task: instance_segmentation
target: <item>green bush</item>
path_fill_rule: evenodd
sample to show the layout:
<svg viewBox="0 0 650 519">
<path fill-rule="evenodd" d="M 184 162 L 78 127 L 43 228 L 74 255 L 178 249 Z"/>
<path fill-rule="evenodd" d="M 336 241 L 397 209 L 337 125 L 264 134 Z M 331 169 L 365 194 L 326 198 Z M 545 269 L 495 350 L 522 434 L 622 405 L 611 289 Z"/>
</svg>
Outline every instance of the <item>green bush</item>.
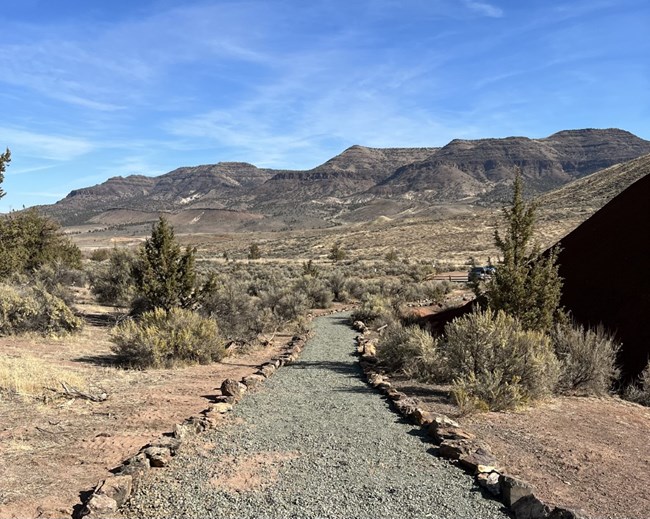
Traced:
<svg viewBox="0 0 650 519">
<path fill-rule="evenodd" d="M 427 332 L 416 326 L 405 327 L 398 323 L 393 323 L 386 330 L 377 344 L 377 356 L 382 365 L 389 371 L 402 374 L 427 382 L 439 381 L 445 377 L 444 368 L 439 355 L 437 341 Z"/>
<path fill-rule="evenodd" d="M 351 320 L 355 321 L 359 320 L 363 322 L 367 325 L 387 324 L 393 322 L 395 318 L 393 307 L 388 299 L 379 295 L 371 294 L 365 294 L 362 298 L 361 305 L 351 314 Z"/>
<path fill-rule="evenodd" d="M 173 308 L 168 311 L 157 308 L 142 314 L 138 320 L 130 319 L 116 326 L 111 335 L 111 340 L 114 344 L 112 349 L 122 363 L 128 366 L 138 368 L 165 368 L 199 363 L 204 364 L 220 360 L 226 356 L 225 346 L 215 321 L 202 317 L 196 313 L 185 309 Z"/>
<path fill-rule="evenodd" d="M 82 320 L 78 318 L 63 300 L 49 293 L 40 284 L 33 288 L 27 287 L 16 287 L 8 285 L 0 285 L 0 334 L 9 335 L 30 332 L 35 332 L 44 334 L 76 331 L 82 328 Z"/>
<path fill-rule="evenodd" d="M 95 268 L 91 275 L 91 291 L 97 298 L 100 303 L 120 307 L 126 307 L 130 305 L 136 293 L 135 282 L 133 274 L 136 263 L 136 256 L 130 251 L 126 249 L 115 249 L 111 250 L 108 256 L 108 261 Z"/>
<path fill-rule="evenodd" d="M 619 370 L 616 365 L 616 357 L 620 347 L 611 336 L 607 334 L 602 326 L 598 326 L 595 330 L 588 329 L 576 324 L 556 324 L 551 335 L 556 354 L 560 362 L 560 377 L 558 385 L 558 389 L 563 392 L 571 392 L 600 395 L 607 393 L 619 375 Z"/>
<path fill-rule="evenodd" d="M 63 234 L 58 224 L 39 214 L 37 210 L 32 209 L 18 213 L 11 213 L 0 218 L 0 278 L 6 278 L 16 273 L 32 273 L 45 265 L 57 262 L 67 267 L 77 269 L 81 269 L 81 253 L 78 247 L 72 243 L 70 239 Z"/>
<path fill-rule="evenodd" d="M 627 387 L 624 393 L 624 397 L 628 400 L 645 406 L 650 407 L 650 361 L 641 374 L 637 383 L 638 384 L 632 384 Z"/>
<path fill-rule="evenodd" d="M 449 372 L 454 379 L 453 393 L 459 406 L 465 411 L 487 408 L 495 410 L 511 409 L 530 400 L 542 398 L 552 393 L 557 383 L 559 374 L 559 364 L 548 337 L 544 333 L 525 330 L 519 321 L 501 311 L 496 313 L 488 309 L 472 313 L 454 320 L 445 327 L 444 354 Z"/>
<path fill-rule="evenodd" d="M 311 276 L 303 276 L 294 284 L 294 290 L 305 295 L 309 308 L 328 308 L 332 305 L 333 295 L 325 281 Z"/>
</svg>

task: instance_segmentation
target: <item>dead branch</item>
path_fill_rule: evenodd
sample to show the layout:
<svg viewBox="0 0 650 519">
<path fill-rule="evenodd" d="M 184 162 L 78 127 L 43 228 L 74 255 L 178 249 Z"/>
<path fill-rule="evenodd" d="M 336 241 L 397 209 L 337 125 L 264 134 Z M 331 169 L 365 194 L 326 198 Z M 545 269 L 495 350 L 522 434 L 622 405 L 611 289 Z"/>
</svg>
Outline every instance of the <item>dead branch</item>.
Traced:
<svg viewBox="0 0 650 519">
<path fill-rule="evenodd" d="M 77 397 L 87 399 L 94 402 L 102 402 L 107 400 L 108 396 L 104 391 L 98 395 L 94 395 L 87 393 L 81 391 L 71 386 L 69 386 L 64 382 L 60 382 L 66 394 L 67 395 L 75 398 Z"/>
</svg>

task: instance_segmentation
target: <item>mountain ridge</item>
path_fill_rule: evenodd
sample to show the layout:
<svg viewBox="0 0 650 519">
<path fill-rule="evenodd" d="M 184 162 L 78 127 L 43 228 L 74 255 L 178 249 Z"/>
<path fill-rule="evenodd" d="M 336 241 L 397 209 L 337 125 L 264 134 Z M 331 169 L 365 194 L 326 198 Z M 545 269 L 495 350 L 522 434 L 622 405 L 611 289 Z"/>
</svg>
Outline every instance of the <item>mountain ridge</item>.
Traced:
<svg viewBox="0 0 650 519">
<path fill-rule="evenodd" d="M 294 221 L 304 216 L 330 224 L 345 220 L 346 214 L 366 205 L 390 201 L 396 211 L 416 209 L 426 204 L 465 204 L 490 205 L 502 202 L 516 170 L 521 171 L 531 195 L 539 195 L 600 170 L 650 153 L 650 142 L 624 130 L 614 129 L 561 130 L 540 140 L 523 137 L 490 138 L 473 140 L 455 139 L 442 147 L 418 148 L 374 148 L 355 145 L 310 170 L 290 170 L 263 168 L 244 162 L 231 162 L 181 167 L 156 177 L 136 175 L 113 177 L 98 185 L 74 190 L 55 204 L 40 209 L 66 226 L 100 221 L 102 212 L 121 210 L 164 212 L 194 209 L 212 209 L 248 212 Z"/>
</svg>

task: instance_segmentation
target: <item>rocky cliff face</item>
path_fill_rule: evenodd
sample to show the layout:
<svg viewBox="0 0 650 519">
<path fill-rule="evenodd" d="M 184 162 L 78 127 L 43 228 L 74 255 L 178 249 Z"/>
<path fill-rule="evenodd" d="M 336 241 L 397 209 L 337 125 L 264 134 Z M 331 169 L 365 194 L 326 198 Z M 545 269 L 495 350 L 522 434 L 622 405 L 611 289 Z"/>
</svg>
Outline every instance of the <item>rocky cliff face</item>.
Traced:
<svg viewBox="0 0 650 519">
<path fill-rule="evenodd" d="M 345 218 L 345 214 L 367 204 L 388 200 L 395 202 L 400 208 L 409 209 L 432 203 L 476 203 L 484 205 L 503 201 L 508 195 L 508 186 L 517 170 L 521 170 L 530 194 L 543 193 L 606 167 L 650 153 L 650 143 L 626 131 L 614 129 L 604 130 L 587 129 L 562 131 L 543 139 L 512 137 L 502 139 L 454 140 L 442 148 L 390 148 L 382 149 L 353 146 L 316 168 L 305 171 L 282 171 L 258 168 L 251 164 L 233 162 L 181 168 L 156 178 L 138 175 L 112 178 L 100 185 L 71 192 L 66 198 L 52 206 L 44 206 L 42 210 L 67 224 L 80 223 L 105 211 L 119 209 L 147 211 L 179 211 L 191 209 L 218 209 L 259 212 L 276 216 L 289 214 L 296 218 L 307 215 L 322 218 Z"/>
</svg>

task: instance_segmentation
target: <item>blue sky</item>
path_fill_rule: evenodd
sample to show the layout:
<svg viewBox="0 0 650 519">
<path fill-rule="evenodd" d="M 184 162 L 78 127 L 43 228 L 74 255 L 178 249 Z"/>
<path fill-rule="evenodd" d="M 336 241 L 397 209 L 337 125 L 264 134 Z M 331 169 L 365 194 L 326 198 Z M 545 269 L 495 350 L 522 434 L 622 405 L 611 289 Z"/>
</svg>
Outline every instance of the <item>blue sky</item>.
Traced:
<svg viewBox="0 0 650 519">
<path fill-rule="evenodd" d="M 452 139 L 515 136 L 543 137 L 562 129 L 590 127 L 620 127 L 650 140 L 650 4 L 645 0 L 530 0 L 253 0 L 249 1 L 109 0 L 3 0 L 0 18 L 0 148 L 9 147 L 14 155 L 2 186 L 8 194 L 0 202 L 0 211 L 54 202 L 73 189 L 97 184 L 112 176 L 134 174 L 157 175 L 181 166 L 241 160 L 265 167 L 308 169 L 355 144 L 377 147 L 441 146 Z"/>
</svg>

